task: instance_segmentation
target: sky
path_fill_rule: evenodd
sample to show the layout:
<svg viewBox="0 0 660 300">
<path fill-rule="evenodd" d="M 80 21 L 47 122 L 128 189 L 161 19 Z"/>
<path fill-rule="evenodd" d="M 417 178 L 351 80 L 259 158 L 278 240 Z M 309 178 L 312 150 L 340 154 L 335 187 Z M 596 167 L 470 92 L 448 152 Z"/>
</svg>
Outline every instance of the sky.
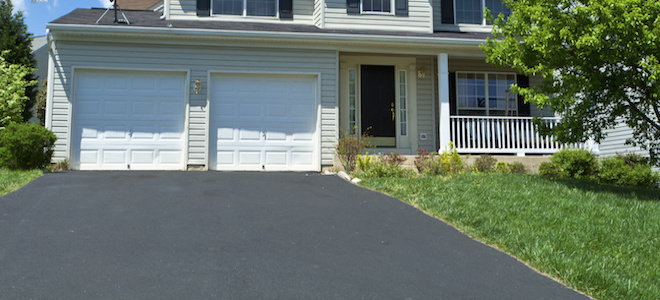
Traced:
<svg viewBox="0 0 660 300">
<path fill-rule="evenodd" d="M 46 24 L 51 21 L 56 19 L 70 12 L 76 8 L 107 7 L 111 4 L 109 0 L 11 0 L 14 6 L 14 11 L 19 10 L 23 12 L 28 29 L 29 32 L 36 36 L 46 35 Z"/>
</svg>

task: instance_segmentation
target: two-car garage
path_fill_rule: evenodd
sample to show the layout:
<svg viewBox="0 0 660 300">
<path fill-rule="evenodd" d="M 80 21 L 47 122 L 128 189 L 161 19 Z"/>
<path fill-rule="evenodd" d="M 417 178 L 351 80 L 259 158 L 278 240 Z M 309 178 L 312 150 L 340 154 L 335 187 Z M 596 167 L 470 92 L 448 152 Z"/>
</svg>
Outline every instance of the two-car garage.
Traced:
<svg viewBox="0 0 660 300">
<path fill-rule="evenodd" d="M 187 168 L 189 93 L 194 93 L 187 83 L 189 79 L 188 72 L 176 72 L 87 70 L 75 71 L 71 156 L 72 167 L 83 170 L 183 170 Z M 302 171 L 319 170 L 320 159 L 318 127 L 319 113 L 317 77 L 310 75 L 242 74 L 209 73 L 207 104 L 205 108 L 207 129 L 207 165 L 209 169 L 222 170 L 289 170 Z"/>
</svg>

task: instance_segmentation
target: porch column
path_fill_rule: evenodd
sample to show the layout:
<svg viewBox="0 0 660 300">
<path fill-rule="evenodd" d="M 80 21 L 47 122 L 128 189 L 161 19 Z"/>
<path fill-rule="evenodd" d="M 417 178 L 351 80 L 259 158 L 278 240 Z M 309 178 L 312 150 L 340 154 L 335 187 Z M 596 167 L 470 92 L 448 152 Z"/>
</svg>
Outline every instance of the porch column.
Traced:
<svg viewBox="0 0 660 300">
<path fill-rule="evenodd" d="M 448 146 L 450 142 L 450 116 L 449 81 L 448 58 L 448 53 L 442 53 L 437 55 L 438 85 L 438 92 L 439 100 L 438 98 L 439 116 L 439 152 L 444 151 Z"/>
</svg>

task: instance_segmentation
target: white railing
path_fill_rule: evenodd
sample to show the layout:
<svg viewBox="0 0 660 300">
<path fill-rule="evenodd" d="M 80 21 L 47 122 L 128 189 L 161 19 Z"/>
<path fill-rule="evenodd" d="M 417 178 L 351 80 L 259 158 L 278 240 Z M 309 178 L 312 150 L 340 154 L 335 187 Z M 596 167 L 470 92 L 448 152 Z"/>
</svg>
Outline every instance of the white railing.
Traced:
<svg viewBox="0 0 660 300">
<path fill-rule="evenodd" d="M 576 148 L 584 148 L 585 144 L 564 145 L 554 141 L 552 137 L 540 135 L 531 117 L 496 117 L 474 116 L 450 116 L 450 130 L 451 140 L 459 153 L 510 153 L 522 155 L 526 154 L 538 154 L 553 153 L 565 147 Z M 552 128 L 559 122 L 561 118 L 548 117 L 540 119 Z"/>
</svg>

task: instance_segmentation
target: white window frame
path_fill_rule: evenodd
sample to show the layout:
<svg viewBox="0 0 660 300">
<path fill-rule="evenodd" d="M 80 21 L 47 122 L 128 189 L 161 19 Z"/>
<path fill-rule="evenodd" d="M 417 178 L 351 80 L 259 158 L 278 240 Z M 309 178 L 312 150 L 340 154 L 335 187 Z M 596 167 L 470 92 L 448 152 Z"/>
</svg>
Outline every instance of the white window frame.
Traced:
<svg viewBox="0 0 660 300">
<path fill-rule="evenodd" d="M 457 4 L 456 6 L 457 1 L 462 1 L 460 0 L 453 0 L 453 5 L 454 23 L 455 25 L 480 26 L 493 26 L 488 24 L 487 25 L 487 20 L 485 17 L 486 0 L 481 0 L 481 8 L 482 22 L 481 24 L 467 23 L 459 23 L 458 20 L 457 9 L 456 11 Z"/>
<path fill-rule="evenodd" d="M 409 106 L 408 105 L 408 85 L 407 70 L 398 70 L 397 78 L 398 92 L 398 110 L 399 132 L 401 137 L 407 137 L 408 135 L 409 124 L 408 115 Z"/>
<path fill-rule="evenodd" d="M 349 68 L 347 77 L 348 82 L 347 86 L 348 88 L 347 92 L 348 94 L 347 101 L 348 99 L 349 111 L 348 119 L 349 121 L 349 128 L 348 130 L 350 135 L 358 135 L 361 131 L 359 120 L 360 119 L 358 114 L 360 113 L 359 107 L 359 73 L 356 68 Z M 351 83 L 351 75 L 352 71 L 354 75 L 354 79 Z M 353 97 L 353 106 L 351 109 L 351 97 Z M 351 94 L 351 85 L 353 85 L 353 94 Z M 351 114 L 352 110 L 354 113 L 353 118 L 351 118 Z"/>
<path fill-rule="evenodd" d="M 360 3 L 360 13 L 366 15 L 371 15 L 369 14 L 378 15 L 395 15 L 395 0 L 390 0 L 390 12 L 369 11 L 365 11 L 363 8 L 363 4 L 364 0 L 361 0 Z"/>
<path fill-rule="evenodd" d="M 213 11 L 214 2 L 216 2 L 212 0 L 209 2 L 211 2 L 210 9 L 211 15 L 218 16 L 228 17 L 247 18 L 245 17 L 254 18 L 275 19 L 279 19 L 279 2 L 278 0 L 274 0 L 275 4 L 275 15 L 273 16 L 264 16 L 248 15 L 247 12 L 247 0 L 242 0 L 243 7 L 241 15 L 223 14 L 214 14 Z"/>
<path fill-rule="evenodd" d="M 489 75 L 513 75 L 515 84 L 518 81 L 517 74 L 512 72 L 494 72 L 472 71 L 457 71 L 455 74 L 456 78 L 455 82 L 456 96 L 456 109 L 457 113 L 461 110 L 482 111 L 486 112 L 485 116 L 490 116 L 491 106 L 490 108 L 489 85 Z M 485 107 L 461 107 L 460 105 L 458 92 L 459 90 L 459 74 L 480 74 L 484 75 L 484 87 L 485 91 L 484 95 L 485 101 Z M 516 95 L 513 102 L 517 104 L 511 109 L 506 109 L 505 112 L 513 112 L 516 116 L 519 114 L 518 105 L 518 99 Z M 501 109 L 491 109 L 494 111 L 501 111 Z"/>
</svg>

